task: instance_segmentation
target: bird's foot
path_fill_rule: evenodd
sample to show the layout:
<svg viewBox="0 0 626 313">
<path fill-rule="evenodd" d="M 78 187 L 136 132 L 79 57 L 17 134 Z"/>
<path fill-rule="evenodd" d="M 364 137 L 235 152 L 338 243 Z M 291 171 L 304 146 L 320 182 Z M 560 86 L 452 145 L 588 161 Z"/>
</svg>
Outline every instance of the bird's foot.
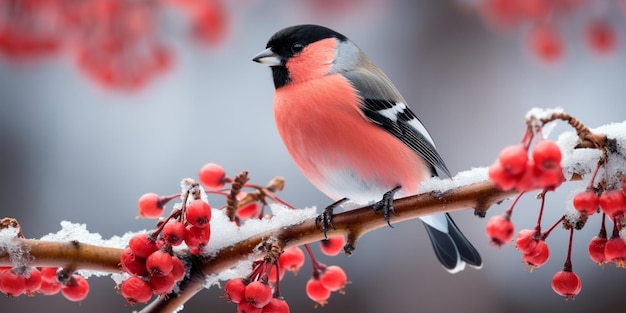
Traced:
<svg viewBox="0 0 626 313">
<path fill-rule="evenodd" d="M 375 213 L 379 213 L 382 209 L 384 218 L 387 223 L 390 227 L 394 227 L 390 223 L 390 213 L 396 216 L 400 216 L 395 211 L 393 205 L 393 200 L 395 193 L 401 189 L 401 186 L 396 186 L 396 187 L 387 192 L 383 194 L 383 196 L 381 200 L 373 204 L 373 209 Z"/>
<path fill-rule="evenodd" d="M 320 215 L 316 217 L 315 222 L 317 226 L 321 229 L 324 234 L 324 238 L 328 239 L 327 232 L 329 228 L 334 228 L 332 222 L 332 218 L 333 212 L 335 208 L 343 203 L 349 199 L 347 198 L 343 198 L 326 207 Z"/>
</svg>

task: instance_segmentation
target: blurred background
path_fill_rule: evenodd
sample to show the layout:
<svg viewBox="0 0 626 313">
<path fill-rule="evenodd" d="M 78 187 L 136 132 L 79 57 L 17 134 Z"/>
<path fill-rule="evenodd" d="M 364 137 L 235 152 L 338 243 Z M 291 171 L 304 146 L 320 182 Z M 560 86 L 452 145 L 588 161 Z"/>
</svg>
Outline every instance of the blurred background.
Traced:
<svg viewBox="0 0 626 313">
<path fill-rule="evenodd" d="M 322 24 L 349 36 L 388 74 L 433 136 L 452 173 L 490 164 L 504 146 L 519 142 L 524 129 L 523 117 L 531 107 L 561 107 L 591 127 L 626 120 L 626 24 L 621 1 L 528 1 L 523 13 L 514 0 L 452 0 L 440 1 L 328 0 L 284 1 L 272 0 L 205 1 L 214 9 L 198 9 L 192 0 L 150 1 L 112 1 L 129 4 L 151 3 L 148 8 L 125 20 L 136 33 L 150 34 L 151 40 L 135 49 L 135 55 L 116 68 L 103 66 L 120 45 L 92 37 L 57 46 L 43 43 L 42 56 L 32 57 L 36 48 L 11 44 L 8 28 L 26 20 L 13 5 L 21 0 L 2 0 L 0 79 L 0 215 L 18 218 L 27 237 L 36 238 L 58 230 L 61 219 L 88 225 L 88 229 L 106 237 L 154 227 L 154 220 L 135 220 L 137 197 L 147 192 L 170 194 L 178 192 L 181 178 L 196 176 L 200 167 L 207 162 L 220 163 L 230 175 L 247 169 L 253 182 L 263 185 L 277 175 L 285 177 L 287 184 L 280 197 L 297 206 L 327 206 L 331 201 L 309 184 L 291 161 L 275 129 L 272 110 L 273 86 L 269 68 L 250 61 L 276 30 L 298 23 Z M 551 276 L 562 268 L 566 256 L 568 232 L 557 228 L 547 240 L 552 253 L 548 264 L 529 272 L 514 247 L 490 247 L 484 231 L 485 222 L 466 210 L 452 215 L 483 256 L 484 268 L 450 275 L 438 265 L 420 221 L 403 222 L 365 235 L 353 256 L 318 257 L 323 263 L 342 265 L 351 281 L 344 296 L 334 292 L 326 306 L 318 309 L 305 295 L 305 283 L 309 276 L 309 261 L 296 277 L 288 273 L 281 286 L 292 312 L 594 312 L 623 312 L 623 291 L 626 286 L 626 271 L 610 264 L 601 269 L 587 255 L 587 243 L 598 232 L 600 219 L 595 215 L 583 230 L 574 234 L 573 264 L 584 285 L 575 301 L 566 301 L 551 290 Z M 129 312 L 142 308 L 127 306 L 110 278 L 90 278 L 91 294 L 81 303 L 68 302 L 60 295 L 10 298 L 0 297 L 1 312 Z M 224 291 L 216 287 L 203 291 L 186 304 L 184 312 L 235 312 L 237 307 L 220 297 Z M 543 226 L 547 228 L 564 212 L 574 192 L 585 187 L 571 182 L 548 196 Z M 534 227 L 540 203 L 529 194 L 520 203 L 512 216 L 517 230 Z M 135 11 L 107 9 L 96 17 L 111 21 L 121 12 Z M 488 216 L 503 213 L 509 201 L 490 210 Z M 589 31 L 596 21 L 607 26 L 603 31 Z M 558 3 L 558 7 L 543 12 L 541 3 Z M 553 135 L 570 129 L 561 124 Z M 101 21 L 94 17 L 75 25 Z M 66 30 L 63 35 L 82 37 Z M 40 33 L 53 32 L 44 26 Z M 36 6 L 47 1 L 32 1 Z"/>
</svg>

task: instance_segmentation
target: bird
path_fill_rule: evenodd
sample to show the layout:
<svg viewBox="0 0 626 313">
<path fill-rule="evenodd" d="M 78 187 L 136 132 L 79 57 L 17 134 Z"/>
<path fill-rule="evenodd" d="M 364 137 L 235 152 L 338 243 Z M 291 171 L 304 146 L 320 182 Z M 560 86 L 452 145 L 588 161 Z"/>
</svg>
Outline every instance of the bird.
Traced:
<svg viewBox="0 0 626 313">
<path fill-rule="evenodd" d="M 254 56 L 252 60 L 270 67 L 275 89 L 273 104 L 274 117 L 279 134 L 290 156 L 306 178 L 325 195 L 337 201 L 329 207 L 331 222 L 333 207 L 347 199 L 361 204 L 382 199 L 374 204 L 375 211 L 383 210 L 385 219 L 389 224 L 389 214 L 396 214 L 392 205 L 393 197 L 418 194 L 420 182 L 442 173 L 451 178 L 450 172 L 436 149 L 433 139 L 389 78 L 366 55 L 358 46 L 344 35 L 324 26 L 308 24 L 285 27 L 272 35 L 263 51 Z M 479 269 L 482 265 L 481 256 L 447 213 L 421 217 L 432 243 L 436 256 L 447 271 L 453 274 L 464 269 L 466 264 Z"/>
</svg>

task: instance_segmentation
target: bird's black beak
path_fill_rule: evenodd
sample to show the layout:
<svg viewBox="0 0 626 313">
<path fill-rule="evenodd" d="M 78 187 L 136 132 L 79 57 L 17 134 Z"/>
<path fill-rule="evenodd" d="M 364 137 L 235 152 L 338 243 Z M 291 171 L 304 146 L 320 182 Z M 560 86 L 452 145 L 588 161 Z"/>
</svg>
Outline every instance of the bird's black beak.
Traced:
<svg viewBox="0 0 626 313">
<path fill-rule="evenodd" d="M 262 51 L 255 56 L 252 60 L 252 61 L 267 65 L 268 66 L 272 67 L 273 66 L 283 66 L 283 58 L 277 54 L 270 48 L 269 48 Z"/>
</svg>

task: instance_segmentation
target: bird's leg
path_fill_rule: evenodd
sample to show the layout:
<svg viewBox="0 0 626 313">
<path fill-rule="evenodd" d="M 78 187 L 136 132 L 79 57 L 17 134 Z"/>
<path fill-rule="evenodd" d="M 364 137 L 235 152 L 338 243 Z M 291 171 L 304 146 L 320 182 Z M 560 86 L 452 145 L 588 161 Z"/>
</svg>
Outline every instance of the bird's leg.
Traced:
<svg viewBox="0 0 626 313">
<path fill-rule="evenodd" d="M 333 212 L 335 208 L 343 203 L 349 199 L 347 198 L 343 198 L 326 207 L 322 213 L 318 216 L 317 216 L 315 221 L 316 225 L 320 224 L 318 227 L 322 230 L 326 239 L 328 239 L 327 235 L 327 231 L 329 227 L 334 228 L 332 224 L 332 218 Z"/>
<path fill-rule="evenodd" d="M 373 209 L 375 213 L 377 213 L 382 210 L 384 215 L 385 220 L 390 227 L 394 227 L 390 223 L 390 213 L 396 216 L 400 216 L 395 211 L 393 206 L 393 202 L 394 194 L 402 188 L 399 185 L 383 194 L 383 196 L 381 200 L 373 204 Z"/>
</svg>

